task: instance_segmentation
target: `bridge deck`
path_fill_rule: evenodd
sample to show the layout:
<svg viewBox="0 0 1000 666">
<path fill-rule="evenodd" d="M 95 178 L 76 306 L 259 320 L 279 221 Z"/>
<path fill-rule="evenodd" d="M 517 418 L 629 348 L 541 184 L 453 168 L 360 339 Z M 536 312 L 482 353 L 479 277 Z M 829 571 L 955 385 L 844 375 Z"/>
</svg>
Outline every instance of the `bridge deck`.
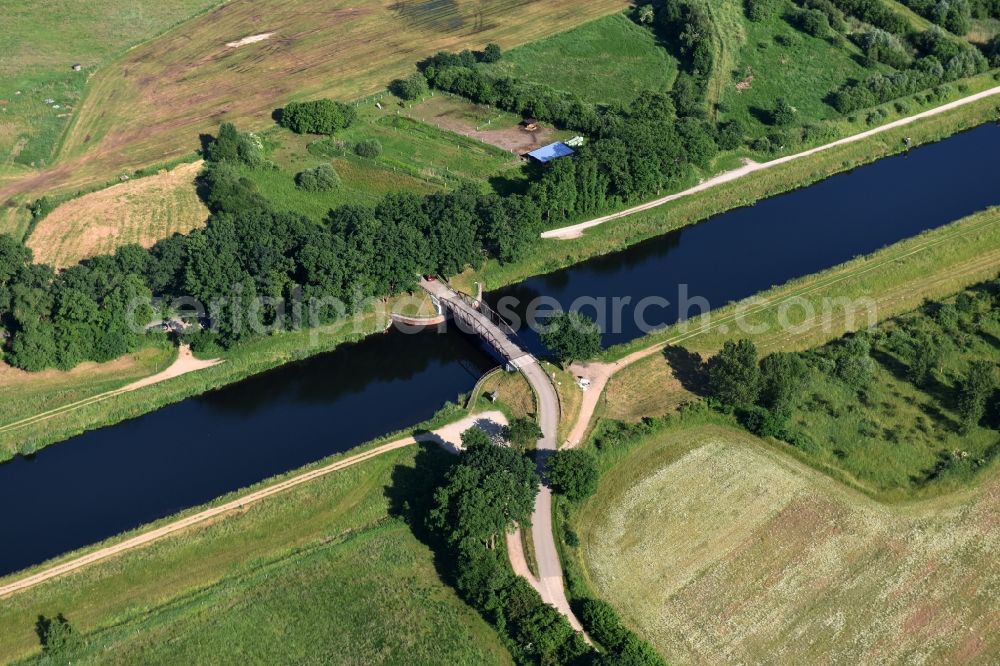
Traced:
<svg viewBox="0 0 1000 666">
<path fill-rule="evenodd" d="M 421 287 L 426 291 L 441 301 L 443 305 L 451 311 L 453 316 L 472 328 L 474 332 L 481 336 L 514 367 L 518 369 L 536 362 L 536 358 L 519 345 L 513 330 L 497 316 L 497 321 L 471 303 L 471 298 L 461 294 L 442 282 L 421 280 Z"/>
</svg>

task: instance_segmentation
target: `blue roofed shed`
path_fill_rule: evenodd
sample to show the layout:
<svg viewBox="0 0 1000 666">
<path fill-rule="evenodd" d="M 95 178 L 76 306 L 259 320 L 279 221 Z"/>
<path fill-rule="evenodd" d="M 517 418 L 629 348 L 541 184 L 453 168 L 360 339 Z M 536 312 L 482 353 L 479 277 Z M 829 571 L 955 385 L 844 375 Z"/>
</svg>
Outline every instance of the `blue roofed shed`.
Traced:
<svg viewBox="0 0 1000 666">
<path fill-rule="evenodd" d="M 536 161 L 543 164 L 547 163 L 559 158 L 568 156 L 574 153 L 573 149 L 562 142 L 556 142 L 527 153 L 527 156 Z"/>
</svg>

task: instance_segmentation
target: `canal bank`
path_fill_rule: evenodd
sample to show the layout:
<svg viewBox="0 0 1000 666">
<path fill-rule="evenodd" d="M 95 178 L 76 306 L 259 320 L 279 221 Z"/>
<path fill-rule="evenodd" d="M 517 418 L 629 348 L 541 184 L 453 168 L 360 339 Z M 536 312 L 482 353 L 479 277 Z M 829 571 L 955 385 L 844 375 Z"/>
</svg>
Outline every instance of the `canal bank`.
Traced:
<svg viewBox="0 0 1000 666">
<path fill-rule="evenodd" d="M 494 363 L 478 343 L 452 331 L 444 336 L 429 330 L 415 336 L 389 332 L 186 401 L 123 424 L 93 432 L 0 467 L 0 500 L 19 509 L 5 518 L 5 532 L 18 547 L 4 556 L 2 571 L 10 572 L 302 465 L 429 417 L 443 402 L 472 387 L 477 377 Z M 755 214 L 770 218 L 779 216 L 763 204 L 714 218 L 652 248 L 646 246 L 541 278 L 544 284 L 518 286 L 539 294 L 542 288 L 567 304 L 594 291 L 593 279 L 601 279 L 626 293 L 666 293 L 676 288 L 674 269 L 679 265 L 696 271 L 700 255 L 745 227 L 769 231 L 755 253 L 734 241 L 732 259 L 721 281 L 710 271 L 703 286 L 721 304 L 737 298 L 744 291 L 774 279 L 775 256 L 800 258 L 783 269 L 799 271 L 788 278 L 813 273 L 868 250 L 853 243 L 870 241 L 875 220 L 867 216 L 840 230 L 840 214 L 823 219 L 844 242 L 822 244 L 822 253 L 812 249 L 817 223 L 797 234 L 787 234 L 787 223 L 750 222 L 741 216 Z M 891 177 L 912 184 L 918 176 L 963 181 L 966 195 L 984 196 L 981 163 L 961 159 L 967 141 L 1000 150 L 1000 127 L 988 126 L 954 138 L 956 149 L 938 143 L 924 159 L 916 151 L 887 165 Z M 948 222 L 956 204 L 932 206 L 924 202 L 927 214 L 881 226 L 878 246 Z M 871 174 L 890 178 L 874 164 L 843 176 L 843 181 L 829 186 L 844 200 L 862 199 L 871 189 Z M 803 197 L 830 196 L 810 188 L 785 195 L 782 210 L 810 210 Z M 863 206 L 858 215 L 883 214 L 883 208 Z M 899 187 L 896 196 L 914 197 L 909 187 Z M 628 338 L 638 331 L 614 333 Z M 505 294 L 498 292 L 486 296 L 494 300 Z M 656 284 L 657 292 L 641 292 Z"/>
<path fill-rule="evenodd" d="M 760 199 L 797 188 L 902 150 L 903 129 L 897 129 L 757 174 L 744 181 L 728 183 L 707 192 L 588 231 L 582 238 L 569 241 L 549 241 L 534 246 L 516 263 L 500 266 L 491 260 L 480 272 L 467 272 L 454 280 L 457 286 L 472 293 L 475 279 L 494 289 L 599 256 L 621 250 L 639 242 L 700 221 L 733 208 L 749 205 Z M 117 397 L 109 403 L 76 410 L 60 418 L 47 421 L 43 427 L 20 429 L 15 438 L 0 432 L 0 461 L 18 452 L 29 453 L 84 432 L 130 419 L 210 390 L 216 389 L 308 355 L 323 353 L 344 343 L 356 341 L 381 330 L 382 321 L 369 311 L 352 323 L 352 330 L 326 326 L 317 336 L 313 331 L 287 332 L 278 336 L 253 339 L 225 355 L 226 364 L 129 395 Z M 911 137 L 914 145 L 938 140 L 952 133 L 1000 118 L 996 99 L 987 99 L 906 126 L 905 135 Z M 92 389 L 82 389 L 77 393 L 81 398 L 107 390 L 106 383 Z M 31 404 L 24 404 L 23 411 L 12 414 L 11 420 L 33 416 Z M 318 336 L 318 345 L 310 341 Z"/>
</svg>

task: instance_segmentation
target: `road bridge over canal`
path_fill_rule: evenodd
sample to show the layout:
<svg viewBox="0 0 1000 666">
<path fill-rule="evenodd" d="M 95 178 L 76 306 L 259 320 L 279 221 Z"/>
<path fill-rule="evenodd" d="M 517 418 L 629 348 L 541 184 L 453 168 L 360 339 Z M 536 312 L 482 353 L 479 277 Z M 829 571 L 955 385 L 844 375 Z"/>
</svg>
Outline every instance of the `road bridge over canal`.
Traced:
<svg viewBox="0 0 1000 666">
<path fill-rule="evenodd" d="M 547 457 L 557 449 L 557 431 L 560 414 L 559 402 L 553 382 L 534 356 L 521 345 L 514 330 L 502 317 L 480 299 L 461 293 L 444 282 L 421 280 L 421 286 L 433 299 L 442 314 L 449 314 L 463 325 L 466 331 L 473 332 L 482 337 L 507 364 L 509 368 L 519 370 L 530 384 L 536 396 L 539 425 L 543 435 L 537 444 L 539 473 L 543 474 Z M 552 526 L 552 499 L 550 486 L 543 482 L 536 500 L 531 526 L 539 579 L 527 578 L 544 600 L 565 615 L 576 630 L 582 631 L 582 627 L 570 608 L 564 589 L 560 560 L 556 548 Z"/>
</svg>

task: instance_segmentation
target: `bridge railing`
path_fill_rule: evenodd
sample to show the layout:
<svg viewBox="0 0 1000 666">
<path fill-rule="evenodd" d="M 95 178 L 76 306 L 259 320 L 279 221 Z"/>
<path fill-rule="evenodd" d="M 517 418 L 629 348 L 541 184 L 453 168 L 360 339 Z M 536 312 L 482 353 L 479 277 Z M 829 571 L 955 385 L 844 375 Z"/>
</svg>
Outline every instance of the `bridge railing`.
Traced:
<svg viewBox="0 0 1000 666">
<path fill-rule="evenodd" d="M 493 310 L 484 304 L 478 304 L 471 298 L 457 291 L 459 299 L 445 297 L 440 300 L 451 311 L 452 315 L 470 327 L 476 334 L 480 336 L 502 356 L 510 360 L 518 356 L 528 353 L 518 339 L 512 327 Z M 486 325 L 480 318 L 470 313 L 466 307 L 485 318 L 503 333 L 504 337 L 500 338 L 491 327 Z M 512 345 L 523 353 L 512 357 L 509 348 Z"/>
<path fill-rule="evenodd" d="M 469 295 L 459 291 L 453 290 L 456 295 L 463 301 L 471 307 L 487 317 L 507 335 L 513 339 L 520 346 L 521 346 L 517 340 L 517 333 L 504 318 L 499 315 L 495 310 L 482 300 L 477 300 Z"/>
</svg>

